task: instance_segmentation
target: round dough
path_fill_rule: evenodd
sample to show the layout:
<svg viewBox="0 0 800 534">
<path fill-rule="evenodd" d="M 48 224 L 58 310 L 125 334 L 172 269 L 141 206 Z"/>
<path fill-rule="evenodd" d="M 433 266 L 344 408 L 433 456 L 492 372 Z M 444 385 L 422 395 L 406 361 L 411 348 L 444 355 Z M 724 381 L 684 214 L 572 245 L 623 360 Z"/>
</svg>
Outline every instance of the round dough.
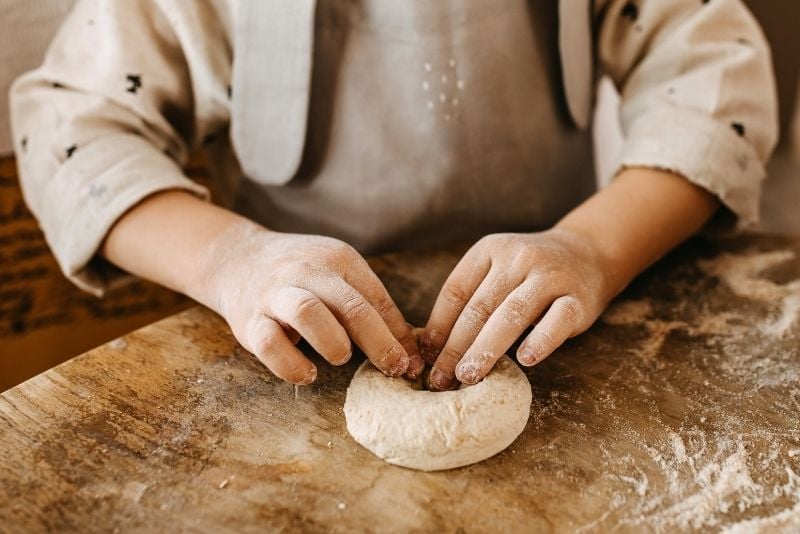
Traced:
<svg viewBox="0 0 800 534">
<path fill-rule="evenodd" d="M 494 455 L 508 447 L 525 428 L 530 412 L 532 397 L 530 383 L 518 365 L 507 356 L 503 356 L 485 379 L 473 386 L 463 386 L 458 390 L 443 392 L 432 392 L 421 389 L 421 379 L 415 383 L 407 380 L 386 377 L 367 360 L 358 368 L 347 391 L 344 409 L 348 430 L 356 441 L 387 462 L 409 468 L 427 471 L 450 469 L 478 462 Z"/>
</svg>

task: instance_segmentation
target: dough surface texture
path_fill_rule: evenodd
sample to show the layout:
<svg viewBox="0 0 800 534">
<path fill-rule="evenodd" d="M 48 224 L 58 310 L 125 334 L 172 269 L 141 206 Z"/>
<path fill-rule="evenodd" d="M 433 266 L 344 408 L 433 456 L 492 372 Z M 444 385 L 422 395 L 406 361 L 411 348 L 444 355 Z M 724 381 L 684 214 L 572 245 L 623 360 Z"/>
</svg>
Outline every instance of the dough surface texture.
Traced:
<svg viewBox="0 0 800 534">
<path fill-rule="evenodd" d="M 358 443 L 389 463 L 409 468 L 426 471 L 450 469 L 475 463 L 495 455 L 510 445 L 525 428 L 530 412 L 532 397 L 530 383 L 518 365 L 507 356 L 503 356 L 486 378 L 477 384 L 446 392 L 430 392 L 421 388 L 421 381 L 411 382 L 404 379 L 386 377 L 367 360 L 357 370 L 347 391 L 344 409 L 348 431 Z"/>
</svg>

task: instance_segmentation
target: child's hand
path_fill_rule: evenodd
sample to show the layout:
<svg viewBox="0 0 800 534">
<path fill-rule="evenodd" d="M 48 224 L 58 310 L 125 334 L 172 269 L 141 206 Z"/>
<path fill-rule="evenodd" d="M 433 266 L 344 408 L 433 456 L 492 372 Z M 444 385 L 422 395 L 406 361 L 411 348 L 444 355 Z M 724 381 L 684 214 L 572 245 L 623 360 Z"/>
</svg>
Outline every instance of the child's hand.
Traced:
<svg viewBox="0 0 800 534">
<path fill-rule="evenodd" d="M 196 291 L 204 302 L 225 318 L 239 342 L 256 356 L 279 378 L 297 384 L 310 384 L 317 376 L 317 369 L 294 345 L 301 336 L 332 365 L 340 365 L 348 361 L 352 353 L 351 337 L 374 364 L 387 375 L 416 377 L 424 366 L 410 328 L 380 281 L 360 255 L 345 243 L 332 238 L 276 233 L 250 224 L 230 230 L 218 238 L 208 258 L 205 276 L 200 276 L 197 283 L 205 286 Z"/>
<path fill-rule="evenodd" d="M 542 361 L 567 339 L 588 329 L 614 295 L 607 278 L 608 267 L 592 243 L 580 234 L 562 229 L 555 229 L 535 234 L 496 234 L 485 237 L 470 249 L 449 276 L 438 297 L 421 341 L 422 354 L 427 363 L 435 362 L 431 376 L 432 388 L 444 390 L 453 386 L 455 378 L 466 384 L 474 384 L 483 378 L 498 360 L 530 325 L 537 324 L 516 353 L 521 364 L 530 366 Z"/>
</svg>

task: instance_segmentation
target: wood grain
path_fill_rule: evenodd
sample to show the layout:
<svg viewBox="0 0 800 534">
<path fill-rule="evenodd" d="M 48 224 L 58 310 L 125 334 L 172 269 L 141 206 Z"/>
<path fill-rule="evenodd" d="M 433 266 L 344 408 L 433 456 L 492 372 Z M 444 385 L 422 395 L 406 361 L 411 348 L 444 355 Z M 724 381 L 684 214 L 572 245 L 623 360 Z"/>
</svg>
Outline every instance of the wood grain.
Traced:
<svg viewBox="0 0 800 534">
<path fill-rule="evenodd" d="M 62 274 L 35 219 L 26 206 L 18 182 L 14 158 L 0 158 L 0 392 L 67 359 L 118 336 L 189 307 L 191 300 L 152 284 L 137 280 L 113 291 L 102 300 L 83 292 L 69 282 Z M 202 155 L 198 155 L 186 171 L 200 181 L 208 181 Z"/>
<path fill-rule="evenodd" d="M 726 242 L 693 241 L 637 280 L 594 327 L 528 373 L 535 394 L 527 430 L 508 450 L 478 465 L 441 473 L 422 473 L 387 465 L 356 444 L 346 432 L 342 408 L 346 387 L 360 358 L 338 369 L 319 363 L 319 381 L 299 390 L 276 380 L 234 341 L 221 319 L 198 307 L 132 333 L 44 373 L 0 396 L 0 531 L 115 531 L 260 532 L 270 529 L 317 532 L 382 531 L 494 532 L 499 530 L 552 532 L 718 530 L 724 527 L 790 529 L 800 524 L 800 306 L 800 240 L 744 238 Z M 418 323 L 425 320 L 438 287 L 459 255 L 450 253 L 384 256 L 371 262 L 407 315 Z"/>
</svg>

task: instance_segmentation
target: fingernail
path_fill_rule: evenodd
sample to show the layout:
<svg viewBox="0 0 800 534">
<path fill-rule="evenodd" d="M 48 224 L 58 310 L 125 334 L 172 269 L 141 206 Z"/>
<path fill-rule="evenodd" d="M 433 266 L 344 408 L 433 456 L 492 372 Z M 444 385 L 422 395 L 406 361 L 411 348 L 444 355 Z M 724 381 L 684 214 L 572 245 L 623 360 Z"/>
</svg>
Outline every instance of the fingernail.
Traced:
<svg viewBox="0 0 800 534">
<path fill-rule="evenodd" d="M 341 359 L 337 365 L 343 365 L 349 361 L 352 357 L 353 352 L 351 347 L 349 352 Z"/>
<path fill-rule="evenodd" d="M 523 365 L 528 366 L 532 366 L 537 363 L 540 359 L 538 355 L 533 349 L 527 348 L 520 348 L 518 352 L 517 357 L 518 361 Z"/>
<path fill-rule="evenodd" d="M 456 369 L 456 377 L 463 383 L 469 384 L 473 384 L 477 382 L 477 368 L 473 365 L 467 364 L 465 365 L 459 364 Z"/>
<path fill-rule="evenodd" d="M 431 372 L 430 381 L 435 388 L 441 390 L 446 390 L 450 388 L 452 380 L 448 375 L 439 369 L 436 369 Z"/>
<path fill-rule="evenodd" d="M 314 366 L 302 381 L 297 384 L 302 385 L 308 385 L 315 381 L 317 377 L 317 370 Z"/>
</svg>

